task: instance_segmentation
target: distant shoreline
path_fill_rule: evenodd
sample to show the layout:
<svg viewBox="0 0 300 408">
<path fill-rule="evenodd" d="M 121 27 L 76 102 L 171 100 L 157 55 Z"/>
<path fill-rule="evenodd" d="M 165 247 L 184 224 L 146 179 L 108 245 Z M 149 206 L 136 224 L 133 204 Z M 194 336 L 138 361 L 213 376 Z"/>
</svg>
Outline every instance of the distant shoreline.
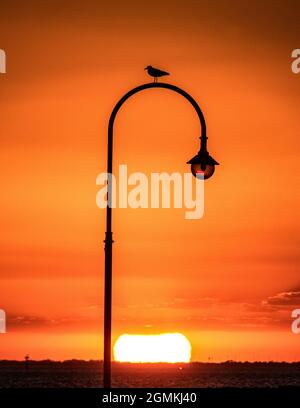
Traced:
<svg viewBox="0 0 300 408">
<path fill-rule="evenodd" d="M 259 365 L 261 366 L 265 365 L 269 366 L 272 365 L 276 366 L 280 365 L 282 366 L 286 365 L 291 366 L 300 365 L 300 361 L 291 362 L 283 361 L 256 361 L 252 362 L 246 361 L 239 361 L 229 360 L 222 362 L 212 362 L 193 361 L 188 363 L 184 362 L 168 363 L 164 362 L 158 363 L 141 363 L 121 362 L 113 361 L 112 364 L 117 365 L 123 366 L 127 365 L 132 366 L 144 366 L 148 365 L 150 366 L 163 365 L 172 367 L 177 366 L 213 366 L 211 365 L 226 366 L 230 365 L 235 366 L 239 365 L 242 366 L 248 365 L 251 366 Z M 73 366 L 90 366 L 92 367 L 104 364 L 102 360 L 82 360 L 78 359 L 62 360 L 58 360 L 45 359 L 41 360 L 29 360 L 30 365 L 50 365 Z M 23 365 L 25 362 L 25 360 L 14 360 L 0 359 L 0 366 L 15 365 Z"/>
</svg>

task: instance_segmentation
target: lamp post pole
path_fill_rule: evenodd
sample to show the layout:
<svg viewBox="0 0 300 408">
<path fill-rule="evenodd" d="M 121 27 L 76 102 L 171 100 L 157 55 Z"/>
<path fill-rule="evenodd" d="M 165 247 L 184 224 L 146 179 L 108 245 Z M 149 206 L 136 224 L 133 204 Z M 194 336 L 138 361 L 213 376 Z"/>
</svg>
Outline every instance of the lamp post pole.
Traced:
<svg viewBox="0 0 300 408">
<path fill-rule="evenodd" d="M 106 217 L 105 254 L 105 274 L 104 297 L 104 352 L 103 375 L 103 384 L 104 388 L 111 388 L 111 327 L 112 305 L 112 246 L 113 242 L 112 235 L 112 191 L 110 177 L 112 175 L 113 157 L 113 127 L 116 116 L 119 110 L 126 100 L 135 94 L 141 91 L 152 88 L 161 88 L 168 89 L 180 94 L 188 100 L 194 108 L 200 121 L 201 132 L 200 141 L 201 139 L 199 154 L 192 159 L 191 163 L 201 163 L 201 168 L 206 165 L 212 165 L 208 159 L 212 159 L 208 154 L 206 146 L 207 145 L 206 126 L 204 116 L 197 102 L 185 91 L 178 87 L 171 84 L 152 82 L 135 87 L 124 95 L 115 106 L 110 117 L 108 127 L 108 139 L 107 162 L 108 185 Z M 215 160 L 213 164 L 218 164 Z"/>
</svg>

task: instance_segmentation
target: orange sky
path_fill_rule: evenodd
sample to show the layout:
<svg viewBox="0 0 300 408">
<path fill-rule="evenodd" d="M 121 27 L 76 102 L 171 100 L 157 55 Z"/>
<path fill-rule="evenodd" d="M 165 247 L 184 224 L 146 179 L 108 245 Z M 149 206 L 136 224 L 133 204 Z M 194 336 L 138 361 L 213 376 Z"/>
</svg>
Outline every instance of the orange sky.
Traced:
<svg viewBox="0 0 300 408">
<path fill-rule="evenodd" d="M 200 1 L 145 2 L 47 1 L 12 1 L 0 6 L 0 47 L 7 53 L 7 74 L 0 76 L 1 193 L 0 212 L 0 307 L 8 314 L 8 333 L 0 336 L 0 358 L 22 359 L 27 352 L 35 359 L 98 358 L 102 357 L 102 333 L 105 212 L 96 207 L 96 175 L 106 169 L 107 122 L 113 106 L 126 90 L 149 80 L 143 69 L 148 63 L 171 72 L 167 80 L 189 92 L 200 104 L 207 122 L 209 151 L 221 164 L 205 186 L 205 216 L 198 220 L 186 220 L 179 209 L 114 210 L 114 260 L 113 337 L 128 333 L 183 332 L 192 342 L 194 360 L 256 359 L 300 360 L 300 335 L 291 334 L 291 311 L 300 306 L 299 249 L 299 131 L 300 75 L 293 74 L 290 67 L 292 50 L 299 47 L 299 28 L 300 8 L 296 1 L 278 2 Z M 187 161 L 197 152 L 199 129 L 195 112 L 183 98 L 166 90 L 151 90 L 139 94 L 126 103 L 116 121 L 114 164 L 128 164 L 130 172 L 188 171 Z"/>
</svg>

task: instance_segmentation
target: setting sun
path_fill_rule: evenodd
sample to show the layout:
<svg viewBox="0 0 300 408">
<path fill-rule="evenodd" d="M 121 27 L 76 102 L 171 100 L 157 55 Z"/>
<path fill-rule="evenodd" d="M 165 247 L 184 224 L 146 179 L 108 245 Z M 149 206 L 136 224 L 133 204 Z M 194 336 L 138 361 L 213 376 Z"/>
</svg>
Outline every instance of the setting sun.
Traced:
<svg viewBox="0 0 300 408">
<path fill-rule="evenodd" d="M 165 362 L 170 363 L 185 362 L 189 362 L 191 357 L 191 345 L 188 339 L 183 335 L 179 333 L 163 333 L 165 334 L 151 335 L 131 335 L 125 334 L 120 336 L 117 340 L 114 346 L 114 357 L 115 361 L 123 362 L 142 363 L 149 363 Z"/>
</svg>

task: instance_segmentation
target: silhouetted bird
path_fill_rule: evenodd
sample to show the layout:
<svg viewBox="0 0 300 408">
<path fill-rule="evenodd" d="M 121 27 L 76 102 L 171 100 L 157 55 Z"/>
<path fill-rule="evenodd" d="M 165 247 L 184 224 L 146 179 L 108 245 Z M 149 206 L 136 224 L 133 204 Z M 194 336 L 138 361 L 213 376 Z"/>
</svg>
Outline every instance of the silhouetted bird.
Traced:
<svg viewBox="0 0 300 408">
<path fill-rule="evenodd" d="M 160 70 L 149 65 L 144 69 L 147 70 L 148 74 L 154 78 L 154 82 L 157 82 L 157 78 L 160 77 L 168 75 L 171 75 L 168 72 Z"/>
</svg>

